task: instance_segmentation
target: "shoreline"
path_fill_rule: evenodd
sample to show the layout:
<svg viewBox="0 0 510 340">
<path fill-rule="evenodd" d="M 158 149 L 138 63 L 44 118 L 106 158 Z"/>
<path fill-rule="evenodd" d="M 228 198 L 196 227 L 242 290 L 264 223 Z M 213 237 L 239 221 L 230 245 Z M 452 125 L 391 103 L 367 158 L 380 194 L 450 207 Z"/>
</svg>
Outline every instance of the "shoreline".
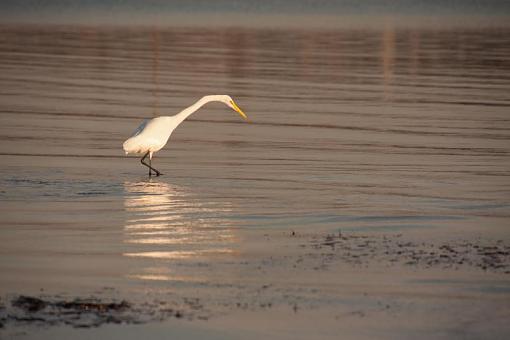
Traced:
<svg viewBox="0 0 510 340">
<path fill-rule="evenodd" d="M 392 14 L 384 15 L 352 14 L 293 14 L 289 15 L 279 14 L 248 14 L 233 13 L 225 21 L 225 14 L 211 13 L 192 14 L 188 13 L 147 13 L 139 14 L 135 17 L 129 13 L 118 12 L 114 15 L 110 14 L 92 12 L 84 15 L 55 17 L 44 13 L 31 17 L 26 14 L 4 18 L 0 27 L 18 27 L 22 26 L 33 27 L 73 27 L 85 29 L 95 29 L 151 30 L 158 29 L 162 30 L 183 29 L 219 29 L 258 30 L 305 31 L 368 30 L 385 30 L 389 29 L 406 30 L 418 29 L 428 31 L 445 31 L 463 29 L 484 29 L 505 30 L 510 28 L 510 14 L 500 13 L 491 15 L 485 14 L 417 15 L 412 14 L 396 15 Z"/>
</svg>

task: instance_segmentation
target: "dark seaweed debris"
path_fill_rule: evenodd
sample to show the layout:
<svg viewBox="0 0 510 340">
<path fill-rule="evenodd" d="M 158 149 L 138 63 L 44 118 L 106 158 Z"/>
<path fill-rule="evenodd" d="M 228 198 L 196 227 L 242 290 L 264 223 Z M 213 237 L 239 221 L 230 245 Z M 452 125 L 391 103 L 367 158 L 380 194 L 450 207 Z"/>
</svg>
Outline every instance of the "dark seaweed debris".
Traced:
<svg viewBox="0 0 510 340">
<path fill-rule="evenodd" d="M 13 300 L 12 303 L 13 306 L 20 308 L 27 312 L 36 312 L 43 309 L 48 305 L 47 302 L 41 299 L 33 297 L 27 296 L 19 296 L 19 297 Z"/>
<path fill-rule="evenodd" d="M 137 321 L 130 313 L 126 313 L 131 309 L 131 305 L 127 301 L 115 302 L 103 302 L 97 299 L 76 299 L 71 301 L 43 299 L 41 298 L 22 295 L 15 298 L 11 301 L 11 305 L 15 307 L 7 316 L 7 320 L 12 320 L 20 322 L 36 322 L 44 324 L 55 324 L 62 323 L 71 325 L 75 327 L 96 327 L 106 323 L 133 323 Z"/>
<path fill-rule="evenodd" d="M 73 310 L 85 312 L 86 311 L 93 311 L 101 313 L 115 311 L 122 311 L 130 308 L 130 304 L 124 300 L 119 303 L 112 302 L 110 303 L 103 303 L 88 301 L 77 300 L 69 302 L 64 301 L 56 302 L 55 305 L 60 308 Z"/>
<path fill-rule="evenodd" d="M 183 301 L 171 301 L 171 306 L 165 301 L 144 302 L 143 304 L 136 305 L 127 301 L 106 301 L 95 297 L 83 299 L 79 298 L 68 300 L 44 296 L 37 297 L 22 295 L 10 299 L 10 306 L 4 306 L 0 304 L 0 328 L 12 324 L 32 324 L 38 326 L 50 326 L 64 324 L 77 328 L 83 328 L 98 327 L 105 324 L 137 324 L 155 321 L 160 321 L 170 318 L 185 318 L 190 320 L 194 318 L 206 319 L 210 316 L 207 311 L 197 298 L 183 298 Z"/>
<path fill-rule="evenodd" d="M 124 300 L 119 303 L 114 302 L 104 303 L 96 299 L 78 299 L 71 301 L 46 301 L 39 298 L 22 295 L 14 299 L 13 299 L 11 303 L 14 307 L 18 307 L 26 312 L 36 312 L 48 307 L 78 312 L 87 312 L 106 313 L 115 311 L 116 312 L 123 311 L 130 308 L 130 304 Z"/>
<path fill-rule="evenodd" d="M 339 233 L 312 239 L 311 246 L 315 249 L 320 251 L 325 262 L 319 268 L 325 268 L 334 261 L 339 261 L 356 265 L 367 265 L 372 262 L 383 263 L 390 265 L 401 264 L 418 267 L 428 267 L 458 268 L 462 266 L 475 267 L 483 270 L 510 274 L 510 246 L 505 244 L 501 241 L 480 240 L 468 241 L 463 240 L 440 243 L 414 242 L 401 240 L 401 235 L 386 236 L 347 235 Z"/>
</svg>

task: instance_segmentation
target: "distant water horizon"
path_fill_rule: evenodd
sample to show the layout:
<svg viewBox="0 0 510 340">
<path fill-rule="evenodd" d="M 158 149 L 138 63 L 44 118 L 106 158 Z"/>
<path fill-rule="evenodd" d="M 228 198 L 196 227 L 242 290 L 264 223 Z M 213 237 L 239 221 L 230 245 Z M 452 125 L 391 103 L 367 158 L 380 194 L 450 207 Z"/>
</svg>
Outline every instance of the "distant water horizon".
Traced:
<svg viewBox="0 0 510 340">
<path fill-rule="evenodd" d="M 385 25 L 390 22 L 396 25 L 411 26 L 508 26 L 510 15 L 510 2 L 494 0 L 488 1 L 477 1 L 473 0 L 461 1 L 456 0 L 446 1 L 399 0 L 377 1 L 373 0 L 357 1 L 346 0 L 342 1 L 262 1 L 255 2 L 228 0 L 210 2 L 204 1 L 143 1 L 101 1 L 85 0 L 69 2 L 61 1 L 29 1 L 24 2 L 4 1 L 0 4 L 0 23 L 43 24 L 118 25 L 194 26 L 294 26 L 315 27 L 376 26 Z"/>
</svg>

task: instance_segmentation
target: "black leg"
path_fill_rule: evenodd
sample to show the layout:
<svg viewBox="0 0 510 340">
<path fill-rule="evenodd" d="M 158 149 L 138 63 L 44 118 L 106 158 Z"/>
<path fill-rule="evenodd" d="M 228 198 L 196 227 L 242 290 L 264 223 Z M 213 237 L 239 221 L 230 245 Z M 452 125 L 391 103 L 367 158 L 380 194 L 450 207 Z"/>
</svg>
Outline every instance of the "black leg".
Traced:
<svg viewBox="0 0 510 340">
<path fill-rule="evenodd" d="M 149 152 L 148 152 L 142 157 L 141 162 L 141 163 L 149 168 L 149 176 L 151 176 L 151 170 L 155 172 L 156 176 L 160 176 L 161 173 L 157 170 L 151 166 L 151 165 L 144 162 L 145 158 L 149 155 Z M 151 160 L 150 161 L 151 163 Z"/>
</svg>

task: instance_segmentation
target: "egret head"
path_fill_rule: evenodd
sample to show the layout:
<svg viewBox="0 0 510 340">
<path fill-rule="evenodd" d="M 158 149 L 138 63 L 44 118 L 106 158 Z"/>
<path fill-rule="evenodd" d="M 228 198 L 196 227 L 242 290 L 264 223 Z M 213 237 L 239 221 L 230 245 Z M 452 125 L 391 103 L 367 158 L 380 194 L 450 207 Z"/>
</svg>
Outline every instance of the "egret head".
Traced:
<svg viewBox="0 0 510 340">
<path fill-rule="evenodd" d="M 241 110 L 230 96 L 226 95 L 222 98 L 222 102 L 223 102 L 232 109 L 237 112 L 246 120 L 248 120 L 248 118 L 245 113 Z"/>
</svg>

